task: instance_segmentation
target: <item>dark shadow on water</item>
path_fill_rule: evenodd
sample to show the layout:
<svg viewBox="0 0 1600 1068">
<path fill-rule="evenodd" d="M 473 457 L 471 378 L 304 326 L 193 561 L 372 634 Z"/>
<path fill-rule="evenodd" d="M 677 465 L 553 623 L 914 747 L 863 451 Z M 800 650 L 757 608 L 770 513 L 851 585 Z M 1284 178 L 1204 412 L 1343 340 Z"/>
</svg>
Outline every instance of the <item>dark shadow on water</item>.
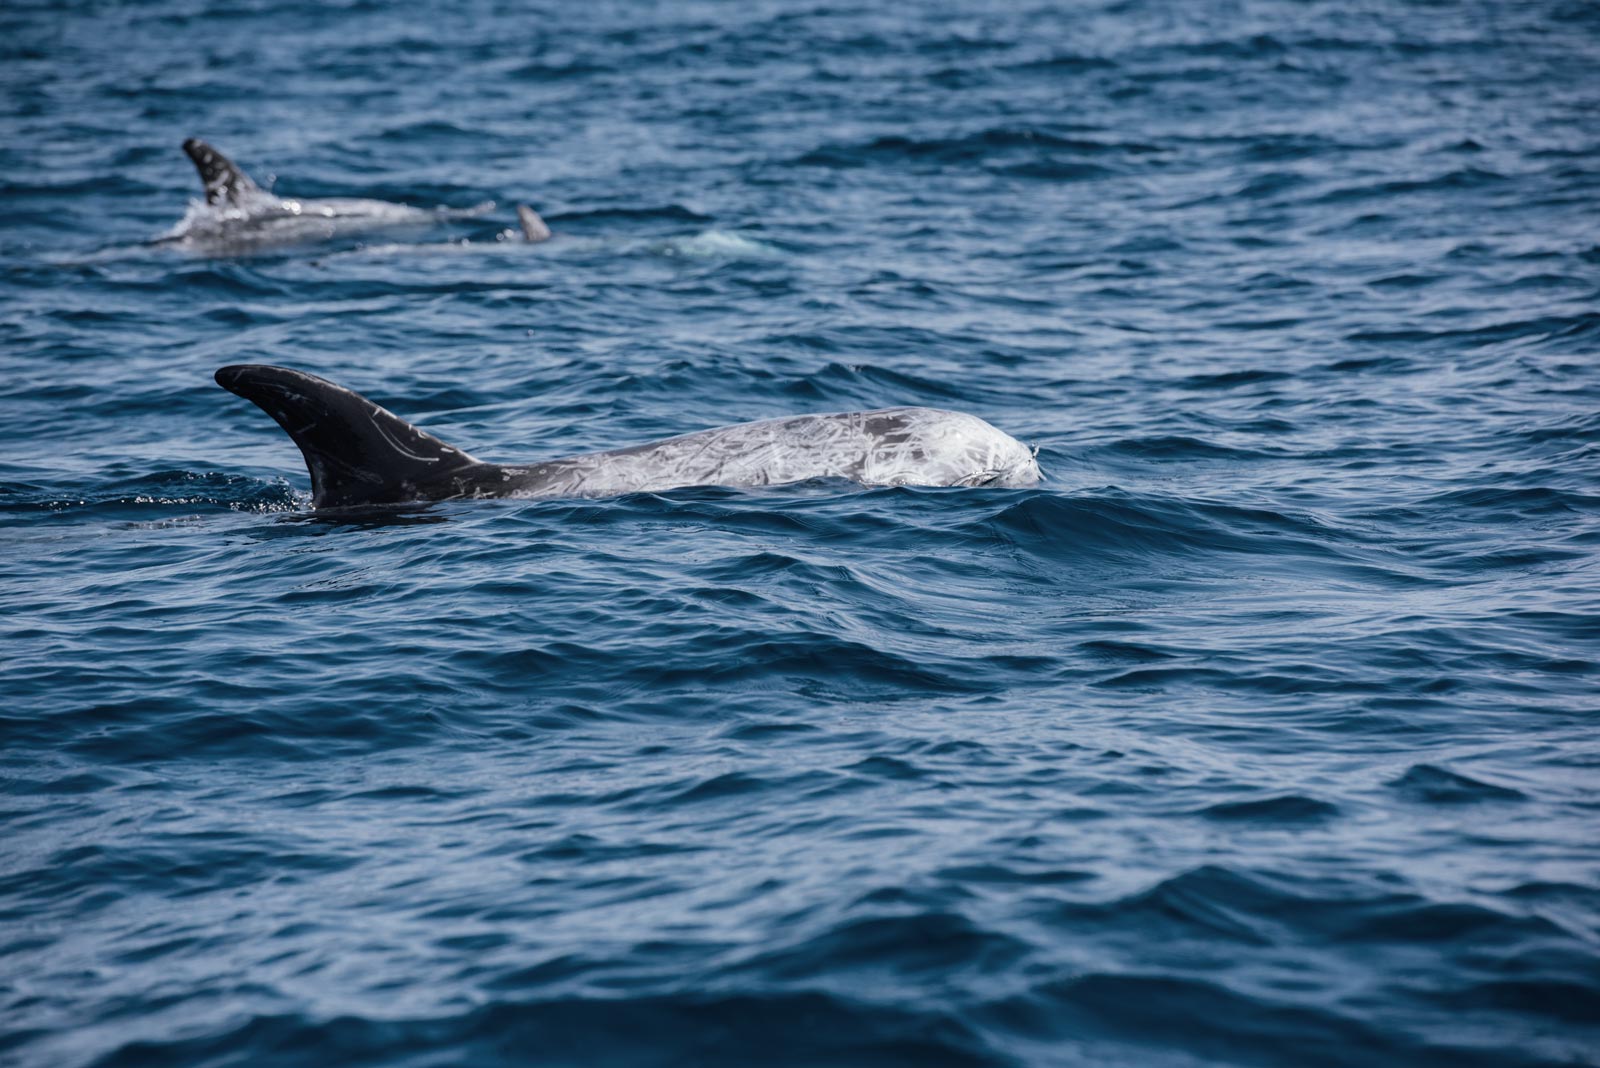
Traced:
<svg viewBox="0 0 1600 1068">
<path fill-rule="evenodd" d="M 319 536 L 353 530 L 369 531 L 393 527 L 447 523 L 450 517 L 442 513 L 436 503 L 407 503 L 407 504 L 326 509 L 277 516 L 270 526 L 255 532 L 252 536 L 258 540 L 301 534 Z"/>
</svg>

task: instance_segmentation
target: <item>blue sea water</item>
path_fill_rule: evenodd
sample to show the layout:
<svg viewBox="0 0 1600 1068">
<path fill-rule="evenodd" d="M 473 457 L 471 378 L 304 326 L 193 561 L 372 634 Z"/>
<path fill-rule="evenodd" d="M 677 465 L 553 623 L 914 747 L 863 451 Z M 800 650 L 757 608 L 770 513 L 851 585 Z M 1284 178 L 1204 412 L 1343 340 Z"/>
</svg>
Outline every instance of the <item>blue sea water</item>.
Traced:
<svg viewBox="0 0 1600 1068">
<path fill-rule="evenodd" d="M 888 4 L 830 0 L 576 5 L 22 0 L 0 15 L 0 1065 L 1534 1066 L 1600 1063 L 1600 17 L 1588 2 L 1226 0 Z M 971 411 L 1040 449 L 1046 482 L 1034 489 L 708 488 L 599 500 L 447 503 L 343 518 L 313 515 L 299 453 L 263 413 L 212 384 L 216 366 L 274 362 L 332 377 L 486 459 L 566 455 L 776 414 L 920 404 Z M 162 243 L 200 188 L 179 143 L 202 135 L 282 193 L 496 209 L 427 231 L 226 255 Z M 525 200 L 558 234 L 543 246 L 500 239 Z"/>
</svg>

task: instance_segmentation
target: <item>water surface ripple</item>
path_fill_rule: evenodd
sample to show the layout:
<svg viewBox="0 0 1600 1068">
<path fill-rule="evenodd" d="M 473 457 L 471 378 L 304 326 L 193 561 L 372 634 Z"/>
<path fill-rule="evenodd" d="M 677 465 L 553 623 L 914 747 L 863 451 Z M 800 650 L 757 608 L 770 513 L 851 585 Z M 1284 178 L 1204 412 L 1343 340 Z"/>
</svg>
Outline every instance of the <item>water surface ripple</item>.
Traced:
<svg viewBox="0 0 1600 1068">
<path fill-rule="evenodd" d="M 1257 2 L 883 5 L 784 0 L 740 4 L 270 3 L 24 3 L 0 11 L 0 686 L 0 1065 L 144 1065 L 1557 1066 L 1600 1062 L 1600 858 L 1595 847 L 1600 681 L 1600 23 L 1591 4 Z M 210 381 L 219 364 L 282 363 L 338 379 L 486 459 L 551 457 L 780 414 L 918 404 L 969 410 L 1041 449 L 1038 489 L 708 488 L 608 500 L 454 503 L 335 518 L 311 515 L 299 456 L 269 420 Z M 148 242 L 173 228 L 200 187 L 178 143 L 205 136 L 281 192 L 496 209 L 429 230 L 219 257 Z M 535 204 L 558 235 L 544 246 L 501 240 L 516 202 Z"/>
</svg>

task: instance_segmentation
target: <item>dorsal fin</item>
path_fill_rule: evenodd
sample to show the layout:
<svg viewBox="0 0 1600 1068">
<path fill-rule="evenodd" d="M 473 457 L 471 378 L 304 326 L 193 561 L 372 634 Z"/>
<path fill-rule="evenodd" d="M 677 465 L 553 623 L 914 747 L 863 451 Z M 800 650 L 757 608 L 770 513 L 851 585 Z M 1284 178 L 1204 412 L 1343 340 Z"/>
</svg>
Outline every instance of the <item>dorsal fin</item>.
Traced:
<svg viewBox="0 0 1600 1068">
<path fill-rule="evenodd" d="M 237 205 L 241 199 L 261 194 L 261 190 L 253 180 L 225 156 L 203 140 L 191 138 L 183 142 L 183 149 L 197 168 L 205 189 L 207 203 L 212 205 L 223 204 Z"/>
<path fill-rule="evenodd" d="M 263 408 L 287 432 L 301 450 L 311 477 L 314 507 L 329 508 L 384 504 L 468 495 L 470 482 L 498 473 L 496 466 L 484 463 L 422 431 L 364 397 L 317 376 L 285 368 L 266 365 L 232 365 L 215 372 L 217 384 Z"/>
<path fill-rule="evenodd" d="M 527 242 L 535 243 L 550 239 L 551 231 L 540 215 L 529 206 L 524 204 L 519 204 L 516 208 L 520 227 Z"/>
</svg>

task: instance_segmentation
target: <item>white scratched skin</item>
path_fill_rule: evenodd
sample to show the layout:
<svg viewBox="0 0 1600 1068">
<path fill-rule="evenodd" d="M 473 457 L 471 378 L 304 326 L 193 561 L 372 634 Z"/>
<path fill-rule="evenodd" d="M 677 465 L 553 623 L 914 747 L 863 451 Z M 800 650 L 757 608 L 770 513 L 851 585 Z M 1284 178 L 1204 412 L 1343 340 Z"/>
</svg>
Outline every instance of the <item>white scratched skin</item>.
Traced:
<svg viewBox="0 0 1600 1068">
<path fill-rule="evenodd" d="M 422 209 L 389 202 L 349 198 L 325 199 L 282 199 L 258 191 L 226 206 L 192 202 L 185 217 L 165 238 L 192 244 L 223 243 L 268 243 L 331 238 L 346 232 L 358 232 L 385 227 L 429 224 L 441 220 L 481 213 L 483 206 L 470 210 Z"/>
<path fill-rule="evenodd" d="M 1029 486 L 1039 482 L 1040 472 L 1029 448 L 974 415 L 928 408 L 904 407 L 873 411 L 787 417 L 718 428 L 628 448 L 524 466 L 504 466 L 505 487 L 499 495 L 519 497 L 593 497 L 706 485 L 766 486 L 837 477 L 870 486 Z"/>
</svg>

